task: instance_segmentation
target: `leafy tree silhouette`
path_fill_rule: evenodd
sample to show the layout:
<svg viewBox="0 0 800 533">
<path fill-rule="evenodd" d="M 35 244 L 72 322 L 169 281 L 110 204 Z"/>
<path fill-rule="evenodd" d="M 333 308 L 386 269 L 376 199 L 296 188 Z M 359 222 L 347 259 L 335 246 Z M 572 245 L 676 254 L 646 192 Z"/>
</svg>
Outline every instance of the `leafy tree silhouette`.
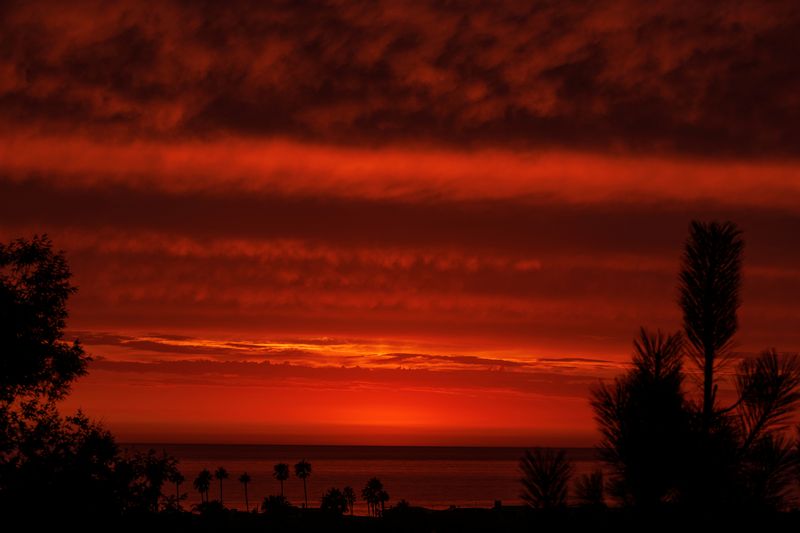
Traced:
<svg viewBox="0 0 800 533">
<path fill-rule="evenodd" d="M 214 478 L 219 481 L 219 499 L 220 503 L 223 503 L 223 480 L 228 479 L 229 477 L 229 473 L 224 467 L 220 466 L 214 473 Z"/>
<path fill-rule="evenodd" d="M 246 472 L 245 472 L 239 476 L 239 482 L 243 485 L 244 489 L 245 497 L 245 508 L 248 513 L 250 510 L 249 506 L 248 489 L 248 485 L 252 480 L 250 475 Z"/>
<path fill-rule="evenodd" d="M 211 472 L 207 469 L 203 469 L 194 480 L 193 485 L 196 490 L 201 494 L 201 503 L 208 503 L 209 499 L 209 495 L 208 495 L 213 477 Z"/>
<path fill-rule="evenodd" d="M 532 451 L 527 449 L 520 460 L 519 467 L 523 474 L 521 481 L 524 489 L 520 496 L 529 506 L 539 509 L 552 509 L 566 506 L 569 482 L 574 469 L 567 459 L 565 450 L 556 450 L 548 448 L 535 448 Z"/>
<path fill-rule="evenodd" d="M 169 455 L 165 451 L 159 455 L 153 448 L 144 453 L 137 453 L 132 457 L 131 462 L 137 481 L 136 487 L 148 511 L 155 512 L 159 511 L 159 500 L 162 496 L 162 490 L 163 486 L 177 470 L 177 460 Z"/>
<path fill-rule="evenodd" d="M 43 398 L 47 400 L 59 400 L 67 395 L 74 380 L 85 373 L 90 358 L 77 340 L 67 344 L 62 338 L 67 316 L 66 301 L 77 290 L 69 281 L 71 275 L 63 252 L 54 252 L 49 238 L 45 235 L 29 240 L 18 239 L 8 244 L 0 244 L 0 345 L 3 349 L 3 356 L 0 360 L 0 405 L 6 408 L 20 398 Z"/>
<path fill-rule="evenodd" d="M 274 466 L 273 473 L 273 477 L 280 482 L 281 491 L 280 496 L 284 497 L 284 482 L 290 477 L 290 472 L 289 465 L 285 463 L 279 463 Z"/>
<path fill-rule="evenodd" d="M 304 508 L 308 508 L 307 483 L 307 479 L 311 474 L 312 471 L 310 463 L 304 459 L 299 462 L 295 464 L 295 473 L 297 477 L 303 480 L 304 494 Z"/>
<path fill-rule="evenodd" d="M 0 513 L 5 516 L 26 515 L 28 520 L 42 517 L 38 502 L 48 500 L 49 516 L 69 517 L 109 517 L 133 510 L 157 510 L 164 473 L 153 465 L 160 460 L 163 470 L 175 465 L 174 459 L 161 457 L 149 464 L 149 456 L 123 457 L 111 433 L 91 421 L 81 412 L 65 417 L 59 413 L 56 402 L 66 397 L 74 380 L 85 374 L 89 358 L 78 341 L 66 342 L 63 333 L 68 315 L 66 303 L 76 289 L 70 282 L 71 275 L 64 253 L 54 251 L 50 239 L 45 235 L 0 244 L 0 400 Z"/>
</svg>

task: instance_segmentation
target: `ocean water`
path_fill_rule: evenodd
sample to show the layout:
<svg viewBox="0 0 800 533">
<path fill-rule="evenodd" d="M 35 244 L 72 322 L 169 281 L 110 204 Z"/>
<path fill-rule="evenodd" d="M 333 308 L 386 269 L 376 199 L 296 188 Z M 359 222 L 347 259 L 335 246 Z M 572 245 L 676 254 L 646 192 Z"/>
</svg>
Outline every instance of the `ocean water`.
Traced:
<svg viewBox="0 0 800 533">
<path fill-rule="evenodd" d="M 284 484 L 285 495 L 293 504 L 301 505 L 303 501 L 303 482 L 294 476 L 293 464 L 304 458 L 312 464 L 312 474 L 307 480 L 309 506 L 317 507 L 324 491 L 331 487 L 352 486 L 358 496 L 369 478 L 377 475 L 390 495 L 389 506 L 403 498 L 412 505 L 438 509 L 456 507 L 491 507 L 497 499 L 507 506 L 521 504 L 519 460 L 525 450 L 518 448 L 476 447 L 313 446 L 263 445 L 155 444 L 129 444 L 123 446 L 131 451 L 163 450 L 179 459 L 179 468 L 188 481 L 180 489 L 189 495 L 183 507 L 198 503 L 201 498 L 191 483 L 204 467 L 212 471 L 223 465 L 230 474 L 230 479 L 223 482 L 223 500 L 228 507 L 245 509 L 244 490 L 237 478 L 245 471 L 252 477 L 248 490 L 250 508 L 258 507 L 265 496 L 280 493 L 280 485 L 272 476 L 273 466 L 281 461 L 290 465 L 291 476 Z M 595 451 L 587 448 L 570 448 L 567 453 L 575 469 L 575 477 L 600 468 Z M 219 484 L 215 479 L 209 492 L 212 499 L 219 499 Z M 359 500 L 355 507 L 355 514 L 366 514 L 366 504 Z M 174 491 L 174 486 L 168 486 L 163 492 Z"/>
</svg>

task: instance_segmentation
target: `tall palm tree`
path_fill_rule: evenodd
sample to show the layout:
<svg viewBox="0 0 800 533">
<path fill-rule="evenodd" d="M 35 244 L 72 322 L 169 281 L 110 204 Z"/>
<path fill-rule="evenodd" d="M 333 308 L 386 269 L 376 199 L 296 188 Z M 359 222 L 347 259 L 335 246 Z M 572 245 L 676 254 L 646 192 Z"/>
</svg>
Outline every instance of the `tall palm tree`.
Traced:
<svg viewBox="0 0 800 533">
<path fill-rule="evenodd" d="M 356 499 L 356 495 L 353 488 L 349 486 L 345 486 L 342 492 L 346 502 L 347 502 L 347 506 L 352 517 L 354 511 L 354 506 Z"/>
<path fill-rule="evenodd" d="M 213 477 L 211 472 L 207 469 L 203 469 L 198 475 L 195 479 L 193 483 L 194 488 L 200 493 L 201 497 L 201 502 L 208 503 L 208 494 Z"/>
<path fill-rule="evenodd" d="M 248 485 L 251 481 L 251 476 L 246 472 L 245 472 L 239 476 L 239 482 L 243 485 L 244 489 L 246 508 L 247 512 L 251 511 L 249 508 L 248 489 Z"/>
<path fill-rule="evenodd" d="M 274 464 L 273 477 L 280 482 L 281 490 L 281 497 L 284 497 L 284 482 L 290 477 L 290 472 L 289 465 L 285 463 L 279 463 L 275 465 Z"/>
<path fill-rule="evenodd" d="M 309 507 L 308 506 L 307 487 L 307 479 L 311 474 L 312 471 L 311 464 L 304 459 L 295 464 L 295 473 L 297 477 L 303 480 L 305 508 Z"/>
<path fill-rule="evenodd" d="M 737 311 L 741 304 L 740 294 L 742 255 L 744 244 L 740 231 L 736 225 L 730 222 L 707 222 L 691 221 L 690 234 L 685 244 L 682 268 L 679 279 L 679 300 L 683 313 L 683 323 L 685 334 L 691 348 L 689 354 L 703 374 L 702 429 L 707 434 L 712 424 L 715 414 L 715 400 L 717 389 L 714 373 L 727 358 L 732 338 L 738 329 Z"/>
<path fill-rule="evenodd" d="M 176 488 L 176 506 L 180 501 L 181 497 L 180 492 L 180 485 L 185 482 L 185 478 L 181 472 L 175 469 L 169 474 L 169 481 L 175 484 Z"/>
<path fill-rule="evenodd" d="M 229 472 L 223 467 L 221 466 L 215 471 L 214 476 L 219 482 L 219 499 L 220 503 L 223 503 L 223 494 L 222 485 L 222 481 L 229 478 Z"/>
</svg>

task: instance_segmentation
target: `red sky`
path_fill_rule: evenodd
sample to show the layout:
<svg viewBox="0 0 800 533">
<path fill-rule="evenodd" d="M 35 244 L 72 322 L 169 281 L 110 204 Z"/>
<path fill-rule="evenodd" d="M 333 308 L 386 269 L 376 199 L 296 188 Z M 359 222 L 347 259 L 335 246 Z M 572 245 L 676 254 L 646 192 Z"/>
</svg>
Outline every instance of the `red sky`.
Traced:
<svg viewBox="0 0 800 533">
<path fill-rule="evenodd" d="M 746 258 L 738 352 L 744 356 L 772 346 L 782 351 L 800 351 L 800 66 L 795 57 L 800 18 L 796 3 L 568 2 L 427 5 L 394 1 L 364 6 L 355 2 L 231 2 L 203 5 L 168 2 L 9 2 L 0 7 L 0 238 L 46 233 L 66 252 L 79 290 L 70 303 L 69 338 L 79 337 L 95 360 L 66 403 L 106 423 L 123 440 L 404 444 L 591 444 L 597 439 L 587 396 L 590 386 L 623 370 L 639 325 L 673 331 L 680 327 L 675 280 L 689 220 L 731 219 L 745 231 Z"/>
</svg>

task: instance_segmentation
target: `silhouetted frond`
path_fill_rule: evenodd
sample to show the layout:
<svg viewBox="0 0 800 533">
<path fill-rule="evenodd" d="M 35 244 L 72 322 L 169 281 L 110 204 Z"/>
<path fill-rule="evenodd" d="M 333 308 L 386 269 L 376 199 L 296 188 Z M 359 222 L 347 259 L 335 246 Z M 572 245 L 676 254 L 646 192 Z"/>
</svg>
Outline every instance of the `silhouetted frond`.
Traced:
<svg viewBox="0 0 800 533">
<path fill-rule="evenodd" d="M 742 462 L 743 476 L 745 482 L 746 498 L 746 503 L 757 507 L 774 510 L 784 510 L 793 504 L 795 499 L 792 488 L 800 461 L 795 452 L 793 444 L 781 435 L 767 434 L 753 443 L 746 452 Z"/>
<path fill-rule="evenodd" d="M 659 330 L 654 334 L 649 332 L 644 328 L 640 328 L 639 337 L 634 340 L 634 349 L 633 364 L 641 375 L 649 377 L 654 380 L 659 380 L 667 378 L 682 380 L 683 336 L 679 333 L 666 335 Z"/>
<path fill-rule="evenodd" d="M 788 355 L 781 358 L 774 349 L 764 351 L 756 358 L 744 360 L 739 367 L 736 382 L 737 391 L 740 399 L 738 407 L 738 411 L 743 439 L 742 449 L 746 450 L 766 433 L 785 428 L 792 413 L 800 403 L 800 359 L 795 355 Z"/>
<path fill-rule="evenodd" d="M 523 474 L 521 481 L 523 488 L 521 498 L 534 508 L 549 509 L 566 506 L 569 481 L 574 469 L 567 459 L 565 450 L 559 450 L 536 448 L 531 451 L 526 449 L 525 454 L 521 459 L 519 466 Z"/>
</svg>

